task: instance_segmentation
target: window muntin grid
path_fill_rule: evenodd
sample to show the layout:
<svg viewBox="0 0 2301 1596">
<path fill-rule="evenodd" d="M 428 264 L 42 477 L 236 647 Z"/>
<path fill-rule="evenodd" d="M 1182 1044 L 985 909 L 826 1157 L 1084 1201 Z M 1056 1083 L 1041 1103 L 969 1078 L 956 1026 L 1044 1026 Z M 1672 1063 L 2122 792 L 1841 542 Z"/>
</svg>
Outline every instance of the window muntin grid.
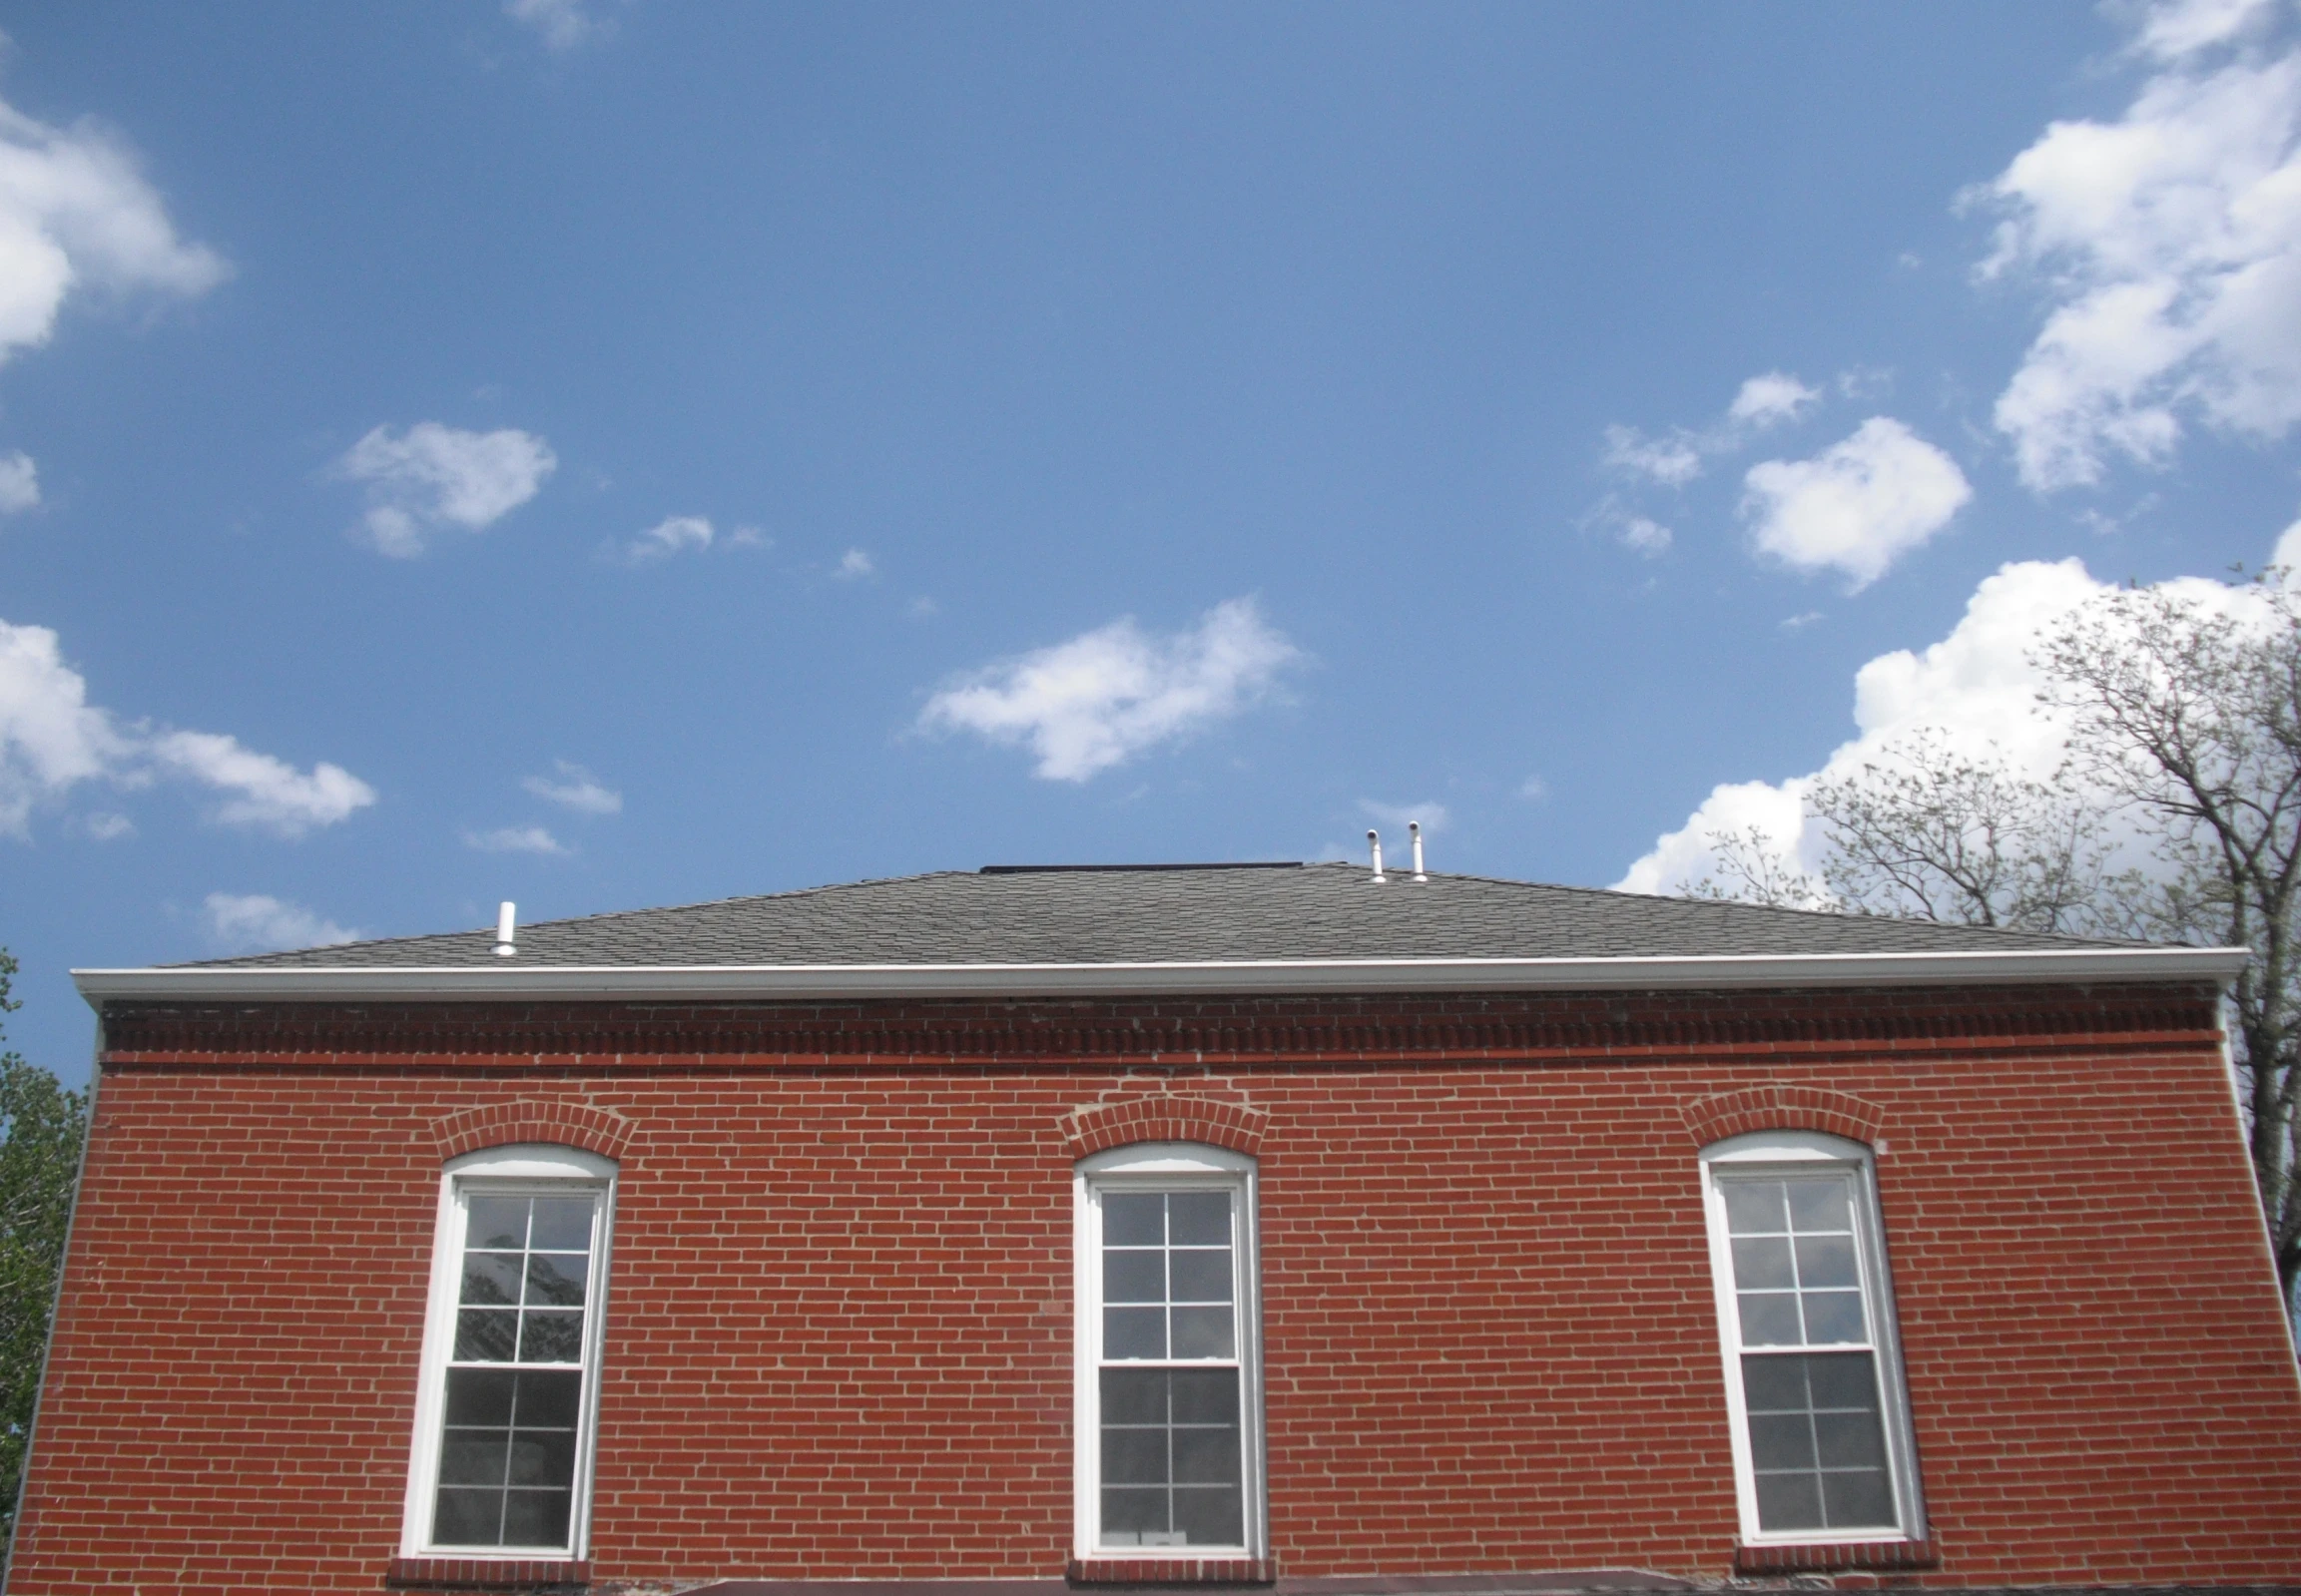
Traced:
<svg viewBox="0 0 2301 1596">
<path fill-rule="evenodd" d="M 1099 1545 L 1107 1548 L 1241 1546 L 1245 1541 L 1235 1190 L 1193 1187 L 1164 1190 L 1129 1189 L 1100 1191 Z"/>
<path fill-rule="evenodd" d="M 568 1546 L 582 1422 L 586 1328 L 600 1192 L 519 1193 L 465 1190 L 462 1194 L 463 1227 L 453 1344 L 445 1374 L 431 1540 L 437 1546 L 533 1549 Z"/>
<path fill-rule="evenodd" d="M 1729 1381 L 1746 1532 L 1763 1541 L 1904 1537 L 1922 1518 L 1877 1227 L 1866 1148 L 1813 1134 L 1779 1133 L 1723 1143 L 1705 1153 Z"/>
</svg>

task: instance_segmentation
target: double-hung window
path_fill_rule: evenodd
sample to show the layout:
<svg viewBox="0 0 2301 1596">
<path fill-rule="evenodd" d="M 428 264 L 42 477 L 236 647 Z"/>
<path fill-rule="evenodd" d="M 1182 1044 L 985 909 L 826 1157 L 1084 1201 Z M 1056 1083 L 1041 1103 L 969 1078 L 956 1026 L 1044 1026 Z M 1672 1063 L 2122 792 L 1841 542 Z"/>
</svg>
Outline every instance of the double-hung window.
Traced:
<svg viewBox="0 0 2301 1596">
<path fill-rule="evenodd" d="M 604 1159 L 556 1147 L 517 1147 L 476 1154 L 449 1165 L 443 1184 L 402 1552 L 411 1556 L 581 1557 L 585 1545 L 614 1166 Z"/>
<path fill-rule="evenodd" d="M 1924 1519 L 1869 1148 L 1818 1134 L 1782 1132 L 1736 1138 L 1707 1148 L 1702 1158 L 1744 1539 L 1753 1544 L 1924 1538 Z"/>
<path fill-rule="evenodd" d="M 1263 1543 L 1262 1447 L 1255 1248 L 1255 1173 L 1252 1159 L 1197 1144 L 1137 1144 L 1083 1160 L 1077 1170 L 1077 1544 L 1081 1557 L 1260 1556 Z"/>
</svg>

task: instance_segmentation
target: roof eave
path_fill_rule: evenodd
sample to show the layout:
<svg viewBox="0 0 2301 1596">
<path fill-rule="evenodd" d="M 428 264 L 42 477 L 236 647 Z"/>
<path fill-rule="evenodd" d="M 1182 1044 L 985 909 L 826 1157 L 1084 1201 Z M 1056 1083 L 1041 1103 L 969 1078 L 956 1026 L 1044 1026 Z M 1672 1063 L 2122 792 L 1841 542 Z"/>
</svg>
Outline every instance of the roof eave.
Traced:
<svg viewBox="0 0 2301 1596">
<path fill-rule="evenodd" d="M 441 967 L 200 966 L 73 970 L 76 986 L 94 1007 L 110 1001 L 403 1001 L 749 999 L 1174 995 L 2157 982 L 2226 982 L 2241 972 L 2249 956 L 2243 948 L 2088 948 L 1943 952 L 1542 958 L 1277 960 L 1117 963 L 579 966 L 504 964 Z"/>
</svg>

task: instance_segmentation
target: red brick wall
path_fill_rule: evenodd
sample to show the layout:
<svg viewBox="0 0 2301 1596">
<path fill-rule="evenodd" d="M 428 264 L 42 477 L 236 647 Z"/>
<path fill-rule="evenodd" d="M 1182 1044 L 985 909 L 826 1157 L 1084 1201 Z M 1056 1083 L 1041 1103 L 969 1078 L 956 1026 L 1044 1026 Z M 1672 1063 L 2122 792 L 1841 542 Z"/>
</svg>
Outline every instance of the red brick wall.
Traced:
<svg viewBox="0 0 2301 1596">
<path fill-rule="evenodd" d="M 1439 1573 L 1629 1566 L 1715 1579 L 1732 1569 L 1737 1523 L 1695 1157 L 1700 1135 L 1759 1121 L 1874 1130 L 1889 1247 L 1941 1583 L 2301 1580 L 2301 1400 L 2203 993 L 2076 990 L 1160 1004 L 788 1005 L 772 1009 L 262 1009 L 116 1014 L 10 1590 L 376 1591 L 397 1543 L 440 1164 L 452 1152 L 544 1125 L 622 1159 L 591 1545 L 596 1579 L 1058 1575 L 1070 1553 L 1070 1161 L 1128 1127 L 1196 1124 L 1260 1157 L 1271 1543 L 1285 1574 Z"/>
</svg>

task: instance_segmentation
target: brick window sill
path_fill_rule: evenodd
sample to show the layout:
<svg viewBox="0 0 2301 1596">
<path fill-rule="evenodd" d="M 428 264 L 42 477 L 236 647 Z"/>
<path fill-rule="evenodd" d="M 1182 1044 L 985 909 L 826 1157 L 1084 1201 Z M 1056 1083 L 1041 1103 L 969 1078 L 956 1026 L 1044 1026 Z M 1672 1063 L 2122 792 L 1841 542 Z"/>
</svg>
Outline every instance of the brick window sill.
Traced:
<svg viewBox="0 0 2301 1596">
<path fill-rule="evenodd" d="M 1941 1561 L 1938 1547 L 1929 1540 L 1908 1541 L 1779 1545 L 1743 1545 L 1737 1548 L 1734 1565 L 1737 1575 L 1865 1570 L 1887 1571 L 1937 1568 Z"/>
<path fill-rule="evenodd" d="M 1066 1574 L 1073 1585 L 1270 1585 L 1277 1579 L 1277 1561 L 1269 1558 L 1138 1558 L 1100 1557 L 1071 1561 Z"/>
<path fill-rule="evenodd" d="M 562 1559 L 408 1558 L 392 1558 L 384 1582 L 390 1588 L 443 1591 L 579 1591 L 590 1584 L 590 1562 Z"/>
</svg>

